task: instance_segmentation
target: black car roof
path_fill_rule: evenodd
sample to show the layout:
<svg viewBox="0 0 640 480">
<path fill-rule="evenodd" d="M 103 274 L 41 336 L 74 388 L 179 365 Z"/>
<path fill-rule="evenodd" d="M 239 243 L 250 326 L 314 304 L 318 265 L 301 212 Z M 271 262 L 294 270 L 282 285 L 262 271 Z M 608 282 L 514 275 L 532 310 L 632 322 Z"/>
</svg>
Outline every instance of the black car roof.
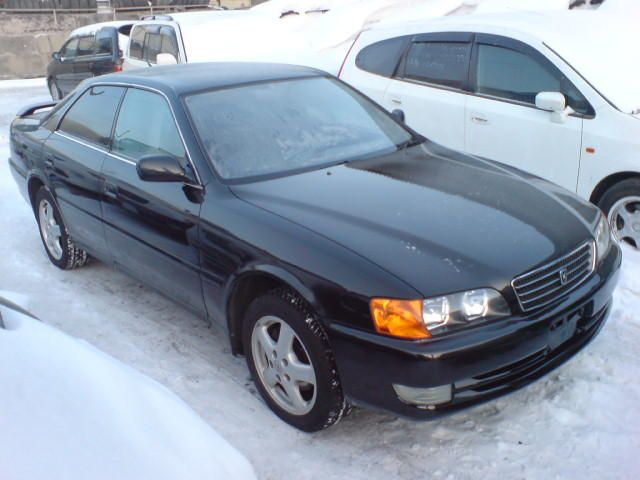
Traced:
<svg viewBox="0 0 640 480">
<path fill-rule="evenodd" d="M 218 63 L 199 63 L 141 68 L 97 77 L 90 83 L 123 83 L 151 87 L 167 93 L 172 93 L 179 95 L 205 90 L 256 82 L 325 75 L 326 73 L 312 68 L 300 66 L 268 63 L 226 62 Z"/>
</svg>

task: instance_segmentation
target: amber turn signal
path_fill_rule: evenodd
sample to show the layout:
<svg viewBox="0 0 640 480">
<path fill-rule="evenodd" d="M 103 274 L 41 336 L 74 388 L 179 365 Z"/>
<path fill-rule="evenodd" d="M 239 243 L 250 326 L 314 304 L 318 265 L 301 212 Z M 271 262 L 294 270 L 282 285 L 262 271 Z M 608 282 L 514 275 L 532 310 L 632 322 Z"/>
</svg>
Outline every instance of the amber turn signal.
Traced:
<svg viewBox="0 0 640 480">
<path fill-rule="evenodd" d="M 432 337 L 424 324 L 422 316 L 423 300 L 400 300 L 380 298 L 373 298 L 370 302 L 370 307 L 372 316 L 376 330 L 379 333 L 391 336 L 410 339 L 422 339 Z"/>
</svg>

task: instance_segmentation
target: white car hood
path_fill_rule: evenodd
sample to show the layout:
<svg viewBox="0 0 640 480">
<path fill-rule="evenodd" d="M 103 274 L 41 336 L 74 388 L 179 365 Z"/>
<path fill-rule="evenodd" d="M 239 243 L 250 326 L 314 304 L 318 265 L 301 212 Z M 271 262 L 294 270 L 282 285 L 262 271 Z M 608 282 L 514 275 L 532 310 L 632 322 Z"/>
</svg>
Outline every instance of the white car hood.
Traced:
<svg viewBox="0 0 640 480">
<path fill-rule="evenodd" d="M 219 435 L 182 401 L 163 386 L 94 348 L 85 342 L 74 339 L 32 318 L 0 305 L 4 328 L 0 325 L 0 474 L 3 480 L 31 479 L 102 480 L 126 479 L 181 480 L 185 478 L 196 479 L 255 480 L 252 468 L 246 459 Z"/>
</svg>

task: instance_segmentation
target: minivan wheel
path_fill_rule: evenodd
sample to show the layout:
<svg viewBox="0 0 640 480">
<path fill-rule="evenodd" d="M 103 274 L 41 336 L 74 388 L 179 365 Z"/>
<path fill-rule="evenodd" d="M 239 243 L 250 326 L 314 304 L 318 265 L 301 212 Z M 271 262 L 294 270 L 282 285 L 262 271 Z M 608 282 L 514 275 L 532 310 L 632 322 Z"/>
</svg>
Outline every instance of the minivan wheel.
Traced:
<svg viewBox="0 0 640 480">
<path fill-rule="evenodd" d="M 267 404 L 282 420 L 303 431 L 312 432 L 326 428 L 338 422 L 348 411 L 348 405 L 344 398 L 333 354 L 324 330 L 307 305 L 299 296 L 287 289 L 276 289 L 254 300 L 248 308 L 243 320 L 243 344 L 248 366 L 258 390 Z"/>
<path fill-rule="evenodd" d="M 57 86 L 54 79 L 50 79 L 48 82 L 48 86 L 50 93 L 51 96 L 54 101 L 58 101 L 61 100 L 62 96 L 60 91 Z"/>
<path fill-rule="evenodd" d="M 618 183 L 605 192 L 599 202 L 599 206 L 606 214 L 613 232 L 620 241 L 624 241 L 634 247 L 640 250 L 640 179 L 632 178 Z"/>
<path fill-rule="evenodd" d="M 68 270 L 80 267 L 86 264 L 89 258 L 86 252 L 76 246 L 70 238 L 61 216 L 51 195 L 45 188 L 41 188 L 36 195 L 35 206 L 35 213 L 39 228 L 41 238 L 47 255 L 52 263 L 59 268 L 64 270 Z"/>
</svg>

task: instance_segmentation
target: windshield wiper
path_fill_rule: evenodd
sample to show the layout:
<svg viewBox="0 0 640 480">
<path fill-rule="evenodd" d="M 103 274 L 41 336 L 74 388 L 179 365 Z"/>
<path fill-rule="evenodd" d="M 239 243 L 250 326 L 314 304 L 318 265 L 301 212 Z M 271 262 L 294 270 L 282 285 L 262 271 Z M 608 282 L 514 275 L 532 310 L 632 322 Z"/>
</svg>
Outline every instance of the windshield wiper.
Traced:
<svg viewBox="0 0 640 480">
<path fill-rule="evenodd" d="M 424 142 L 425 138 L 421 136 L 416 135 L 409 139 L 396 145 L 397 151 L 401 151 L 406 149 L 420 144 Z"/>
</svg>

